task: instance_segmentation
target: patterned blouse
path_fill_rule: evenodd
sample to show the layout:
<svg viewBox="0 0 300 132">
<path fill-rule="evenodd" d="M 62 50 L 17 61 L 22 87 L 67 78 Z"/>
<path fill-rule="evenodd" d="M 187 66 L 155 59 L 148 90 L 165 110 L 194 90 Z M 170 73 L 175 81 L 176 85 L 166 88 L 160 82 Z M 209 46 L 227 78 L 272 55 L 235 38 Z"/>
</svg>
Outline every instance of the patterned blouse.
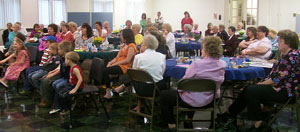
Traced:
<svg viewBox="0 0 300 132">
<path fill-rule="evenodd" d="M 268 78 L 271 78 L 275 84 L 274 88 L 279 92 L 279 91 L 283 89 L 287 89 L 288 95 L 290 97 L 292 97 L 295 89 L 298 85 L 299 84 L 298 82 L 300 75 L 300 52 L 297 50 L 291 50 L 287 55 L 283 55 L 279 62 L 275 65 L 274 66 Z"/>
</svg>

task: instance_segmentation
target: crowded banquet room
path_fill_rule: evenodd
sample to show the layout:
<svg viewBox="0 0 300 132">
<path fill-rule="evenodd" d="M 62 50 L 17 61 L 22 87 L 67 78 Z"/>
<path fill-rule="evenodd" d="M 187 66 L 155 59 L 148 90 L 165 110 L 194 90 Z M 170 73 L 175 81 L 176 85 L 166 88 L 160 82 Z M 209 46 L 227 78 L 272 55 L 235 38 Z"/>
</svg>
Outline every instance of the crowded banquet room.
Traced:
<svg viewBox="0 0 300 132">
<path fill-rule="evenodd" d="M 220 132 L 300 132 L 300 0 L 0 0 L 0 132 L 158 132 L 197 131 Z"/>
</svg>

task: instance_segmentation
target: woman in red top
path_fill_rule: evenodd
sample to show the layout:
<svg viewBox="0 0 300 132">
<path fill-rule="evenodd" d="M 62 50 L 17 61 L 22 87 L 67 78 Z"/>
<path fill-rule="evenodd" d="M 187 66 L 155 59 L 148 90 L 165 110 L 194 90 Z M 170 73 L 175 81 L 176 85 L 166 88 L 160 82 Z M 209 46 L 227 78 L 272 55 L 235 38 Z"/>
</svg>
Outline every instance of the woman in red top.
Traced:
<svg viewBox="0 0 300 132">
<path fill-rule="evenodd" d="M 190 16 L 189 12 L 185 11 L 184 13 L 185 17 L 182 19 L 181 24 L 182 32 L 184 29 L 184 25 L 187 24 L 193 25 L 193 20 Z"/>
<path fill-rule="evenodd" d="M 62 32 L 61 37 L 63 40 L 67 40 L 73 43 L 74 43 L 74 38 L 72 32 L 69 31 L 69 26 L 66 22 L 66 24 L 63 24 L 61 28 L 62 28 Z"/>
</svg>

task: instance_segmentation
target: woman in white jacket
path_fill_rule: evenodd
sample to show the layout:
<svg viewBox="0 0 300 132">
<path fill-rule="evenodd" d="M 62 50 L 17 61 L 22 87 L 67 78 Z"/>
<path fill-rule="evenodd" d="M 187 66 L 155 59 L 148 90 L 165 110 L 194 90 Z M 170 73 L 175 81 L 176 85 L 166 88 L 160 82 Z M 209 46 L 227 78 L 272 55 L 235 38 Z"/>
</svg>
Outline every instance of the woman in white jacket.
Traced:
<svg viewBox="0 0 300 132">
<path fill-rule="evenodd" d="M 170 52 L 172 56 L 172 58 L 176 57 L 176 53 L 175 42 L 175 38 L 173 33 L 172 32 L 172 28 L 170 24 L 166 23 L 162 26 L 163 33 L 166 39 L 166 44 L 169 48 Z"/>
</svg>

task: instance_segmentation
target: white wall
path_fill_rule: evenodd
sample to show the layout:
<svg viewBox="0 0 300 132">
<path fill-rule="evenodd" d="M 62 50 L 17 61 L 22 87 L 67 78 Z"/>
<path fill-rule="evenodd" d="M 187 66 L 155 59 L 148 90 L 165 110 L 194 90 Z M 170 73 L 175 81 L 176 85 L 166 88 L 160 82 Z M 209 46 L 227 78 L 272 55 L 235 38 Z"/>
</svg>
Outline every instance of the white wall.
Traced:
<svg viewBox="0 0 300 132">
<path fill-rule="evenodd" d="M 170 23 L 172 26 L 173 30 L 177 30 L 181 29 L 181 20 L 184 16 L 184 12 L 187 11 L 190 13 L 191 17 L 195 23 L 199 24 L 199 29 L 203 32 L 208 28 L 206 28 L 208 23 L 211 22 L 215 25 L 224 24 L 224 0 L 153 0 L 154 4 L 153 9 L 154 12 L 161 11 L 162 15 L 164 18 L 165 23 Z M 222 20 L 220 20 L 214 19 L 213 13 L 221 14 L 222 18 Z"/>
<path fill-rule="evenodd" d="M 296 25 L 296 17 L 293 16 L 293 13 L 297 13 L 300 14 L 300 7 L 299 9 L 300 1 L 298 0 L 287 0 L 289 1 L 283 0 L 259 0 L 259 6 L 258 25 L 266 25 L 268 28 L 277 30 L 288 29 L 295 31 Z"/>
<path fill-rule="evenodd" d="M 89 3 L 93 0 L 66 0 L 66 11 L 69 12 L 87 12 L 92 11 L 92 7 L 90 6 L 91 4 Z"/>
<path fill-rule="evenodd" d="M 38 0 L 21 0 L 21 4 L 20 9 L 21 7 L 21 13 L 20 17 L 22 25 L 23 26 L 27 28 L 33 28 L 33 26 L 36 22 L 37 24 L 39 20 L 38 7 Z"/>
</svg>

